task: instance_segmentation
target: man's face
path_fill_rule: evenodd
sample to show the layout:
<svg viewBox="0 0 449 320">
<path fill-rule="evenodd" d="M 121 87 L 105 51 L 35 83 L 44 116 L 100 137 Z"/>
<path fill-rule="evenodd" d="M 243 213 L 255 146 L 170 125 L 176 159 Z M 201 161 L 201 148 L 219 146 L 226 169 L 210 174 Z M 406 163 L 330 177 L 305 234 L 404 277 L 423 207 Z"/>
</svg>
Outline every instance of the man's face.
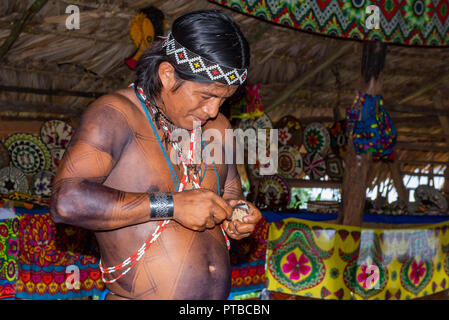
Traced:
<svg viewBox="0 0 449 320">
<path fill-rule="evenodd" d="M 203 125 L 210 119 L 214 118 L 218 115 L 219 109 L 225 100 L 234 94 L 238 87 L 237 85 L 230 86 L 216 82 L 209 84 L 204 84 L 196 82 L 185 81 L 182 86 L 175 91 L 171 90 L 174 84 L 173 80 L 166 84 L 169 89 L 163 84 L 161 95 L 163 102 L 162 112 L 177 126 L 188 130 L 193 129 L 194 121 L 199 122 Z"/>
</svg>

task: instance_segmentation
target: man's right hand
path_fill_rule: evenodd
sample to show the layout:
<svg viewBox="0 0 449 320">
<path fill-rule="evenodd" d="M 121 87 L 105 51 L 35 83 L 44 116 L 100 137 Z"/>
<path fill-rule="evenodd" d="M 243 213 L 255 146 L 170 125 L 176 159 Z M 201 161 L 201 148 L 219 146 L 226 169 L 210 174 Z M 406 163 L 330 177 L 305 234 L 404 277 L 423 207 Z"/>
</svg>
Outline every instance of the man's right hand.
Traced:
<svg viewBox="0 0 449 320">
<path fill-rule="evenodd" d="M 175 193 L 173 194 L 174 208 L 174 219 L 185 227 L 197 231 L 203 231 L 206 229 L 211 229 L 224 220 L 232 218 L 232 207 L 222 198 L 212 191 L 205 189 L 196 189 Z"/>
</svg>

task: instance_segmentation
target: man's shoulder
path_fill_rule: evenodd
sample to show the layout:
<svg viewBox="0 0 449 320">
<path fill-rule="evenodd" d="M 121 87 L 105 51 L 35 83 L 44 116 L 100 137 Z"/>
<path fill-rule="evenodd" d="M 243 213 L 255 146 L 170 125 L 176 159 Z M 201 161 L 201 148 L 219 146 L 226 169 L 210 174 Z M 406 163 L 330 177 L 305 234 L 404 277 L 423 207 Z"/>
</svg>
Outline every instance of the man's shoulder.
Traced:
<svg viewBox="0 0 449 320">
<path fill-rule="evenodd" d="M 115 110 L 127 119 L 127 121 L 130 121 L 140 114 L 135 104 L 132 100 L 132 95 L 130 89 L 122 89 L 102 96 L 96 100 L 89 106 L 88 110 L 95 110 L 99 111 L 109 109 L 113 109 Z"/>
</svg>

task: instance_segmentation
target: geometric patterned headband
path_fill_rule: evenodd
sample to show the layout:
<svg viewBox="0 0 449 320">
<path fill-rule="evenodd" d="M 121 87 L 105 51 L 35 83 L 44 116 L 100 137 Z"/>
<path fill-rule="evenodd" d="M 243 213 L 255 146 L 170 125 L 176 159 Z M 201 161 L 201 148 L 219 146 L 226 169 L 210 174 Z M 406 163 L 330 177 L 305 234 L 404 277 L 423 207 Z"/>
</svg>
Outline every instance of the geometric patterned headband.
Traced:
<svg viewBox="0 0 449 320">
<path fill-rule="evenodd" d="M 213 81 L 217 81 L 228 85 L 243 84 L 247 77 L 247 69 L 239 69 L 223 66 L 206 59 L 184 47 L 175 40 L 171 32 L 170 32 L 162 47 L 166 47 L 166 55 L 170 57 L 173 62 L 176 62 L 177 65 Z"/>
</svg>

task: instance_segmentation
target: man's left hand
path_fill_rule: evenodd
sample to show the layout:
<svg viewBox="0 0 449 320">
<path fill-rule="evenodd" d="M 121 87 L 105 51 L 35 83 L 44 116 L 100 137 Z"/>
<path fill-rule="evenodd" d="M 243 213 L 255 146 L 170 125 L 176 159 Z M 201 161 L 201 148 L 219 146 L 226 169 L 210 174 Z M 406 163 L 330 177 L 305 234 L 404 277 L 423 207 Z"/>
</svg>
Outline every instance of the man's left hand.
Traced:
<svg viewBox="0 0 449 320">
<path fill-rule="evenodd" d="M 235 240 L 239 240 L 243 238 L 247 237 L 254 231 L 256 224 L 261 220 L 262 216 L 261 212 L 251 203 L 243 200 L 228 200 L 228 202 L 232 207 L 239 203 L 244 203 L 248 205 L 249 209 L 249 215 L 242 218 L 243 222 L 238 220 L 234 221 L 226 220 L 223 221 L 223 225 L 224 229 L 229 237 Z"/>
</svg>

